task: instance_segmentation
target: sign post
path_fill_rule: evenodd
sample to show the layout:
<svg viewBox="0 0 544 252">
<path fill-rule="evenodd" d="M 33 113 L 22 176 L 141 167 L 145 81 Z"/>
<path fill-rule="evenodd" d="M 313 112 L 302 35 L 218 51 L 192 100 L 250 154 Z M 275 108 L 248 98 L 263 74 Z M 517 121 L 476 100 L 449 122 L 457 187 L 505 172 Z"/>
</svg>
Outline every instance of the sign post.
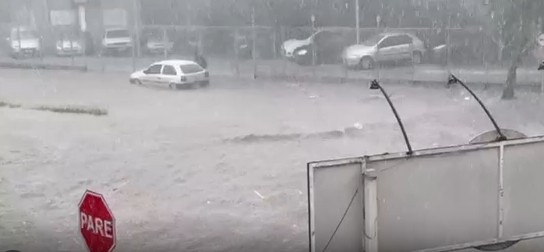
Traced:
<svg viewBox="0 0 544 252">
<path fill-rule="evenodd" d="M 116 234 L 115 219 L 103 196 L 100 194 L 87 190 L 83 196 L 79 204 L 79 223 L 81 233 L 90 252 L 112 252 L 116 245 Z"/>
</svg>

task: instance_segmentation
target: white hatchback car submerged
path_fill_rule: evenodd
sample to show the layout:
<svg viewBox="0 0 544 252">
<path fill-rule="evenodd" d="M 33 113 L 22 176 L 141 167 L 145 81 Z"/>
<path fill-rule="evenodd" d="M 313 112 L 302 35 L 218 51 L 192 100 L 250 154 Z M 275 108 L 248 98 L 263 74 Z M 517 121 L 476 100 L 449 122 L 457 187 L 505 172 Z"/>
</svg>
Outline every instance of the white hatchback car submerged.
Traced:
<svg viewBox="0 0 544 252">
<path fill-rule="evenodd" d="M 130 75 L 130 83 L 144 85 L 153 85 L 178 89 L 179 88 L 193 87 L 197 86 L 206 87 L 210 84 L 209 76 L 209 72 L 196 63 L 196 62 L 184 60 L 167 60 L 165 61 L 157 62 L 152 64 L 146 69 L 138 71 Z"/>
</svg>

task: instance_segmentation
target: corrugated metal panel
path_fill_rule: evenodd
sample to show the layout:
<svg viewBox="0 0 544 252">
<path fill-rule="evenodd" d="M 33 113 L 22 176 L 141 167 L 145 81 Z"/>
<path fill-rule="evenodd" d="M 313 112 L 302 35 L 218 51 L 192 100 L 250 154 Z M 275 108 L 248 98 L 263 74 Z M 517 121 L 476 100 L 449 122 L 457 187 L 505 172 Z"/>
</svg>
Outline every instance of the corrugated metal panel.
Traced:
<svg viewBox="0 0 544 252">
<path fill-rule="evenodd" d="M 505 209 L 504 216 L 504 236 L 506 237 L 526 233 L 543 231 L 544 196 L 544 143 L 533 143 L 528 145 L 514 145 L 505 147 L 504 171 L 504 205 Z"/>
<path fill-rule="evenodd" d="M 362 235 L 363 228 L 361 224 L 363 219 L 362 204 L 362 199 L 363 191 L 361 187 L 361 162 L 348 162 L 334 167 L 317 169 L 310 168 L 309 183 L 314 186 L 311 191 L 312 203 L 310 209 L 311 230 L 316 230 L 312 234 L 312 240 L 316 242 L 312 243 L 313 251 L 328 251 L 351 252 L 362 251 Z"/>
<path fill-rule="evenodd" d="M 497 212 L 498 164 L 499 148 L 488 148 L 464 152 L 454 152 L 446 154 L 393 160 L 386 160 L 367 163 L 367 169 L 381 169 L 377 174 L 378 186 L 378 234 L 380 251 L 403 252 L 496 238 L 498 213 Z"/>
<path fill-rule="evenodd" d="M 544 237 L 544 220 L 540 217 L 544 209 L 544 204 L 541 198 L 544 193 L 544 168 L 544 136 L 524 139 L 467 145 L 416 151 L 411 155 L 401 153 L 309 163 L 308 173 L 311 251 L 361 251 L 365 245 L 367 252 L 388 251 L 452 251 L 515 240 L 523 241 L 515 247 L 537 251 L 543 251 L 542 242 L 528 240 Z M 349 208 L 351 198 L 355 199 Z"/>
</svg>

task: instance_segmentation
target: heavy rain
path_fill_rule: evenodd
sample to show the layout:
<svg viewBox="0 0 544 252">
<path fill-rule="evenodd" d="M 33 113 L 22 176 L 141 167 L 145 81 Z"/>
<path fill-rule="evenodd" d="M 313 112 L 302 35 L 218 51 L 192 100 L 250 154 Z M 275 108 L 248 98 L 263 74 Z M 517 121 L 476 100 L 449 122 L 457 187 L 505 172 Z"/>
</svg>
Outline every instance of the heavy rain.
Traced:
<svg viewBox="0 0 544 252">
<path fill-rule="evenodd" d="M 535 217 L 544 206 L 523 203 L 513 196 L 544 193 L 541 183 L 532 182 L 516 187 L 508 170 L 509 146 L 523 143 L 511 139 L 512 134 L 537 143 L 544 134 L 544 4 L 542 0 L 57 0 L 0 0 L 0 251 L 368 251 L 472 251 L 507 248 L 503 251 L 544 251 L 544 221 Z M 359 233 L 348 233 L 342 221 L 351 208 L 332 200 L 327 203 L 345 215 L 323 218 L 331 210 L 315 203 L 324 180 L 312 179 L 308 162 L 400 152 L 416 159 L 422 150 L 464 145 L 463 150 L 485 148 L 481 143 L 490 134 L 496 137 L 490 145 L 499 148 L 500 168 L 469 163 L 477 186 L 459 176 L 437 177 L 406 176 L 408 187 L 377 187 L 377 215 L 382 216 L 375 224 L 368 221 L 368 184 L 359 200 L 362 205 Z M 411 228 L 431 235 L 414 238 L 407 232 L 394 237 L 388 228 L 406 230 L 400 223 L 415 203 L 391 210 L 385 207 L 399 195 L 406 195 L 426 211 L 440 208 L 428 197 L 407 193 L 433 191 L 444 193 L 439 201 L 465 210 L 441 227 L 430 212 L 420 212 L 429 217 Z M 450 202 L 458 194 L 448 194 L 450 182 L 472 195 L 484 195 L 491 190 L 497 202 L 488 209 Z M 515 168 L 536 166 L 537 161 L 515 157 Z M 489 176 L 482 173 L 496 168 L 498 184 L 486 185 Z M 345 184 L 330 177 L 330 191 Z M 520 177 L 533 182 L 539 173 L 524 173 Z M 464 220 L 472 220 L 483 228 L 463 226 Z M 428 181 L 444 186 L 444 191 L 430 188 Z M 487 209 L 494 213 L 490 222 L 483 221 Z M 378 238 L 367 235 L 377 225 Z M 354 200 L 349 194 L 334 197 Z M 356 247 L 341 246 L 353 242 L 354 235 Z"/>
</svg>

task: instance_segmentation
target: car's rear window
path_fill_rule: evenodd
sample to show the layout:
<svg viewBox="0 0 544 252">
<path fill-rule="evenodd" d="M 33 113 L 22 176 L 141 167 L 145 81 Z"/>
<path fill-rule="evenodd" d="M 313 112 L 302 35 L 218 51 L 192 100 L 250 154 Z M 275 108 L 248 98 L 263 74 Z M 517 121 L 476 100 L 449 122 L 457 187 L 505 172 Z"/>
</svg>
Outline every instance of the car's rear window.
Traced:
<svg viewBox="0 0 544 252">
<path fill-rule="evenodd" d="M 129 33 L 128 30 L 111 30 L 107 32 L 107 37 L 110 38 L 122 38 L 129 37 Z"/>
<path fill-rule="evenodd" d="M 38 37 L 34 34 L 34 32 L 27 30 L 22 30 L 22 29 L 18 31 L 17 30 L 13 30 L 11 33 L 11 37 L 13 40 L 24 39 L 34 39 Z"/>
<path fill-rule="evenodd" d="M 78 40 L 78 36 L 76 34 L 70 33 L 63 33 L 59 35 L 58 38 L 62 40 Z"/>
<path fill-rule="evenodd" d="M 183 73 L 188 74 L 200 72 L 204 69 L 202 67 L 196 64 L 188 64 L 186 65 L 180 65 L 180 67 Z"/>
<path fill-rule="evenodd" d="M 374 36 L 362 42 L 363 45 L 368 46 L 372 46 L 377 44 L 381 39 L 385 37 L 385 35 L 383 34 L 379 34 Z"/>
</svg>

